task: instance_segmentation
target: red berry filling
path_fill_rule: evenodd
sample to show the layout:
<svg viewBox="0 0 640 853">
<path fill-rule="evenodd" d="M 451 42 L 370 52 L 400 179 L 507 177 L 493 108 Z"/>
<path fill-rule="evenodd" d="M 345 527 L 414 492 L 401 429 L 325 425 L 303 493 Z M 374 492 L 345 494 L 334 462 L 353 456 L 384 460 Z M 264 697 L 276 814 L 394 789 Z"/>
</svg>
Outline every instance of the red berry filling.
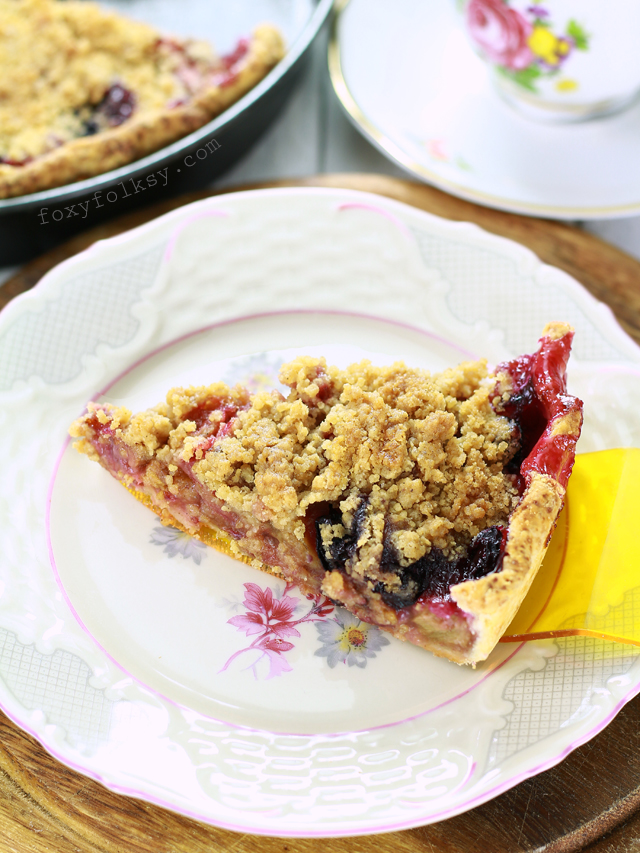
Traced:
<svg viewBox="0 0 640 853">
<path fill-rule="evenodd" d="M 250 44 L 249 39 L 241 38 L 238 42 L 235 48 L 231 53 L 224 55 L 220 58 L 221 65 L 227 70 L 232 69 L 239 61 L 245 57 L 249 50 Z"/>
<path fill-rule="evenodd" d="M 561 339 L 543 338 L 537 353 L 522 356 L 498 367 L 496 373 L 507 372 L 511 380 L 510 398 L 496 410 L 514 422 L 517 428 L 518 449 L 504 468 L 517 479 L 520 493 L 524 492 L 534 471 L 549 475 L 565 487 L 573 465 L 577 435 L 554 434 L 554 426 L 558 419 L 572 412 L 580 412 L 583 403 L 566 393 L 566 368 L 573 334 L 566 334 Z M 448 617 L 458 609 L 451 597 L 451 588 L 465 581 L 479 578 L 501 569 L 507 540 L 507 528 L 497 525 L 486 528 L 473 538 L 465 554 L 455 559 L 448 559 L 441 550 L 434 548 L 409 566 L 402 566 L 388 535 L 390 531 L 385 530 L 384 545 L 379 567 L 381 573 L 394 575 L 400 583 L 387 584 L 379 580 L 373 588 L 386 604 L 397 611 L 406 610 L 417 602 L 427 605 L 432 612 Z M 364 495 L 350 527 L 342 536 L 329 539 L 327 530 L 343 523 L 340 512 L 335 508 L 315 520 L 317 552 L 325 571 L 346 571 L 349 559 L 354 556 L 367 510 L 367 499 Z"/>
<path fill-rule="evenodd" d="M 533 471 L 551 476 L 566 488 L 573 465 L 578 434 L 554 434 L 558 420 L 573 413 L 580 414 L 583 402 L 567 393 L 566 382 L 566 370 L 573 334 L 566 334 L 561 339 L 542 338 L 539 349 L 535 354 L 522 356 L 499 366 L 495 372 L 508 372 L 513 386 L 511 398 L 498 411 L 516 422 L 520 430 L 521 444 L 519 472 L 522 490 L 528 485 Z"/>
<path fill-rule="evenodd" d="M 441 550 L 433 548 L 421 558 L 407 566 L 401 566 L 398 555 L 386 531 L 384 546 L 379 568 L 382 573 L 396 575 L 400 584 L 388 585 L 380 581 L 375 584 L 374 592 L 379 593 L 386 604 L 396 610 L 408 608 L 417 602 L 449 602 L 457 609 L 451 598 L 450 587 L 467 580 L 476 579 L 499 569 L 503 558 L 507 534 L 506 527 L 492 526 L 480 532 L 471 542 L 465 554 L 455 559 L 447 559 Z M 329 514 L 316 519 L 316 549 L 325 571 L 345 571 L 347 562 L 355 553 L 362 526 L 366 515 L 367 499 L 363 497 L 350 530 L 341 537 L 334 537 L 329 543 L 323 533 L 324 529 L 341 523 L 341 514 L 336 510 L 331 510 Z"/>
</svg>

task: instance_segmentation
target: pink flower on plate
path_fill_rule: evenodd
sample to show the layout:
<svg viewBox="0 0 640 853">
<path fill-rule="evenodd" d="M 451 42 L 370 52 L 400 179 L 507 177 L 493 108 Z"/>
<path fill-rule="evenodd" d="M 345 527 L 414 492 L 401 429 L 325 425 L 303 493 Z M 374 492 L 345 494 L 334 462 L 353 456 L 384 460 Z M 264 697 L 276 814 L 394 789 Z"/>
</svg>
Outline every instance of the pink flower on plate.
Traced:
<svg viewBox="0 0 640 853">
<path fill-rule="evenodd" d="M 532 30 L 532 25 L 520 12 L 508 6 L 505 0 L 470 0 L 467 9 L 467 27 L 472 38 L 490 61 L 515 71 L 524 69 L 535 60 L 527 42 Z"/>
<path fill-rule="evenodd" d="M 247 613 L 230 618 L 227 622 L 248 636 L 257 635 L 250 645 L 235 652 L 227 661 L 220 671 L 225 671 L 234 660 L 249 653 L 249 663 L 246 668 L 252 670 L 255 678 L 259 678 L 258 665 L 266 659 L 269 665 L 266 680 L 292 670 L 290 663 L 284 658 L 285 653 L 292 650 L 295 646 L 285 637 L 301 637 L 300 633 L 296 626 L 306 622 L 313 622 L 323 619 L 333 611 L 334 607 L 327 597 L 310 595 L 306 596 L 311 603 L 311 608 L 300 618 L 294 619 L 295 610 L 300 603 L 299 599 L 286 595 L 291 586 L 286 586 L 281 597 L 276 599 L 270 587 L 263 589 L 255 583 L 244 583 L 245 595 L 243 604 Z"/>
<path fill-rule="evenodd" d="M 292 671 L 292 667 L 284 656 L 284 653 L 294 648 L 294 644 L 281 639 L 270 637 L 265 637 L 258 645 L 268 659 L 270 668 L 266 678 L 269 679 L 280 675 L 286 672 Z"/>
<path fill-rule="evenodd" d="M 261 633 L 274 633 L 278 636 L 301 636 L 293 625 L 288 624 L 292 618 L 297 604 L 297 600 L 286 595 L 279 599 L 274 599 L 272 591 L 268 586 L 264 591 L 256 584 L 248 582 L 245 586 L 245 597 L 243 603 L 247 611 L 245 615 L 236 616 L 230 619 L 229 623 L 241 630 L 248 636 Z"/>
</svg>

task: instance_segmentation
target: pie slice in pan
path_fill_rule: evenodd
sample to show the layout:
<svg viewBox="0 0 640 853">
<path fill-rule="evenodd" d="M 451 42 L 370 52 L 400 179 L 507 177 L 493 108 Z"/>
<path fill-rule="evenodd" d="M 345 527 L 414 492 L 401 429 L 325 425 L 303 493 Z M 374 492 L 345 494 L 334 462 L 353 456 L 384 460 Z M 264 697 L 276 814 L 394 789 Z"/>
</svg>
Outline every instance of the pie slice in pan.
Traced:
<svg viewBox="0 0 640 853">
<path fill-rule="evenodd" d="M 100 174 L 136 160 L 205 125 L 255 86 L 285 54 L 282 38 L 274 26 L 262 25 L 248 38 L 240 40 L 230 55 L 218 56 L 206 42 L 166 36 L 145 24 L 124 17 L 83 0 L 0 0 L 0 198 L 29 194 Z"/>
<path fill-rule="evenodd" d="M 436 375 L 398 363 L 378 369 L 366 361 L 343 370 L 327 366 L 323 359 L 300 357 L 281 368 L 280 380 L 292 390 L 285 399 L 277 390 L 250 395 L 244 388 L 218 385 L 171 389 L 164 404 L 136 415 L 105 403 L 90 403 L 86 414 L 71 426 L 77 449 L 95 460 L 169 523 L 298 585 L 306 593 L 327 595 L 363 620 L 458 663 L 477 663 L 489 655 L 520 606 L 542 561 L 564 499 L 582 423 L 582 402 L 566 392 L 566 368 L 574 331 L 564 323 L 547 325 L 536 352 L 501 365 L 490 375 L 484 361 L 465 363 Z"/>
</svg>

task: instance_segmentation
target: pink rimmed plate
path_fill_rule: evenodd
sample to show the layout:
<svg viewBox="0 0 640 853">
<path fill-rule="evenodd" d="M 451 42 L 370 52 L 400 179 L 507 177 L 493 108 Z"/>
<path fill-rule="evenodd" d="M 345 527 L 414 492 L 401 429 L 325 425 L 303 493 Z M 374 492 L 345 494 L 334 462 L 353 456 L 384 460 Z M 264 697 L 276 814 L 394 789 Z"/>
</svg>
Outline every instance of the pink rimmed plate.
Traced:
<svg viewBox="0 0 640 853">
<path fill-rule="evenodd" d="M 461 668 L 384 636 L 346 614 L 165 528 L 101 470 L 70 449 L 65 432 L 89 399 L 100 397 L 136 409 L 155 404 L 172 385 L 223 379 L 270 386 L 281 362 L 295 353 L 323 354 L 339 365 L 364 357 L 438 369 L 473 355 L 498 361 L 531 349 L 548 319 L 568 319 L 577 329 L 569 383 L 587 404 L 581 452 L 640 442 L 640 416 L 633 401 L 640 355 L 607 311 L 566 274 L 542 264 L 527 249 L 463 223 L 450 223 L 386 199 L 343 190 L 295 189 L 246 192 L 199 202 L 95 246 L 52 270 L 32 292 L 13 301 L 0 316 L 0 422 L 3 436 L 0 510 L 12 527 L 2 532 L 0 615 L 0 705 L 65 763 L 118 790 L 232 830 L 275 835 L 318 836 L 376 833 L 428 823 L 468 810 L 554 763 L 598 732 L 640 688 L 640 654 L 632 647 L 579 638 L 501 647 L 477 670 Z M 258 618 L 281 626 L 263 636 L 250 631 Z"/>
</svg>

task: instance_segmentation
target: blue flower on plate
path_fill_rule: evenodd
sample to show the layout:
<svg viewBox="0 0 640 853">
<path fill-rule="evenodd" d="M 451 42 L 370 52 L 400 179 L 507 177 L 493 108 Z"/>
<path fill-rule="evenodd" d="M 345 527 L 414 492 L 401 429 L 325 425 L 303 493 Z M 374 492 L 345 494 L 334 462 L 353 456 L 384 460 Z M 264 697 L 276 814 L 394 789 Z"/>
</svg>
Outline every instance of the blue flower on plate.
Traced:
<svg viewBox="0 0 640 853">
<path fill-rule="evenodd" d="M 195 563 L 199 565 L 206 549 L 206 545 L 188 534 L 170 526 L 157 526 L 151 531 L 150 542 L 155 545 L 162 547 L 164 551 L 171 559 L 179 555 L 186 559 L 193 559 Z"/>
<path fill-rule="evenodd" d="M 284 390 L 280 384 L 278 374 L 283 361 L 281 357 L 267 352 L 260 352 L 234 361 L 222 379 L 229 385 L 239 384 L 248 389 L 251 394 L 274 389 Z"/>
<path fill-rule="evenodd" d="M 377 627 L 364 623 L 355 616 L 340 607 L 333 618 L 316 624 L 316 628 L 323 646 L 315 652 L 315 656 L 326 657 L 329 667 L 333 668 L 339 663 L 345 663 L 349 666 L 366 667 L 368 658 L 376 658 L 376 653 L 390 642 Z"/>
</svg>

